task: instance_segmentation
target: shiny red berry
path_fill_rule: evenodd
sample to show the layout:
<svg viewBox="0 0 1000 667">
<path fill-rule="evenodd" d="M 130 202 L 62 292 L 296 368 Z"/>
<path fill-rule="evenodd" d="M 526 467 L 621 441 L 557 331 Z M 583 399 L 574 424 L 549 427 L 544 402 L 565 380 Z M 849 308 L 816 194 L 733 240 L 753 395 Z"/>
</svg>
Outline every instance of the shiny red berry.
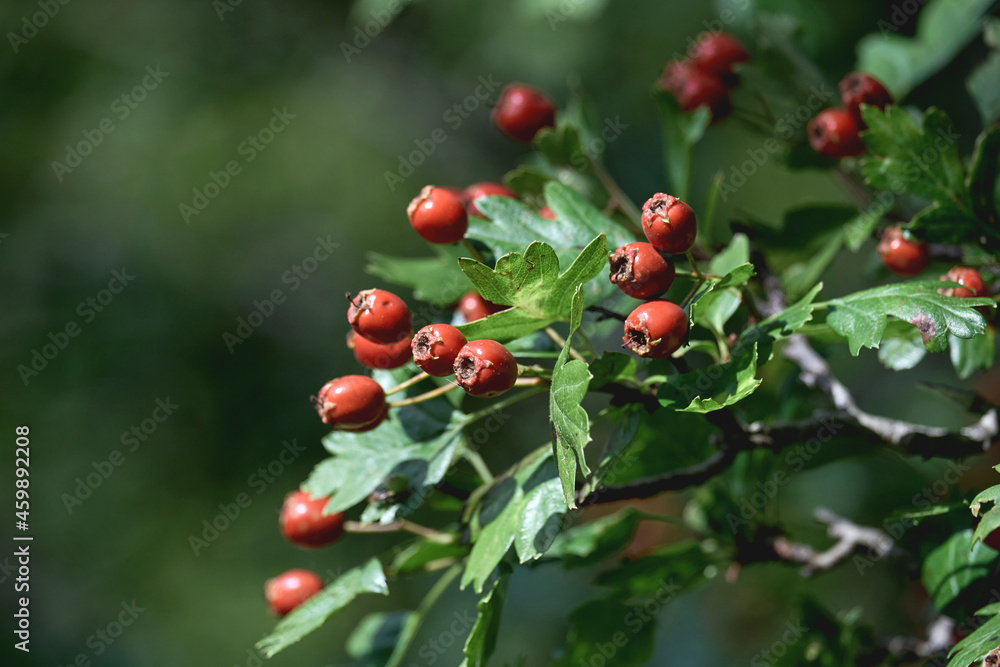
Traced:
<svg viewBox="0 0 1000 667">
<path fill-rule="evenodd" d="M 412 319 L 408 307 L 401 298 L 390 292 L 379 289 L 368 289 L 360 292 L 352 299 L 347 315 L 350 325 L 356 333 L 372 342 L 386 345 L 396 343 L 409 337 L 412 331 Z"/>
<path fill-rule="evenodd" d="M 503 89 L 497 104 L 491 114 L 492 123 L 502 132 L 513 139 L 530 143 L 540 129 L 554 125 L 555 109 L 551 100 L 542 92 L 525 84 L 511 83 Z"/>
<path fill-rule="evenodd" d="M 611 282 L 617 285 L 625 294 L 638 299 L 650 299 L 666 292 L 674 281 L 675 269 L 673 263 L 664 257 L 649 243 L 635 242 L 620 247 L 609 256 Z"/>
<path fill-rule="evenodd" d="M 272 615 L 284 616 L 323 589 L 323 585 L 319 576 L 310 571 L 302 569 L 292 569 L 267 581 L 265 587 L 265 597 Z"/>
<path fill-rule="evenodd" d="M 877 250 L 883 262 L 890 270 L 899 275 L 909 277 L 919 275 L 929 264 L 929 248 L 925 242 L 911 238 L 900 227 L 887 227 L 883 233 Z"/>
<path fill-rule="evenodd" d="M 485 217 L 477 207 L 476 202 L 483 197 L 488 196 L 502 196 L 517 199 L 516 193 L 502 184 L 490 182 L 480 182 L 468 186 L 464 191 L 467 206 L 468 216 Z"/>
<path fill-rule="evenodd" d="M 879 80 L 864 72 L 854 72 L 847 75 L 841 80 L 839 87 L 843 106 L 853 117 L 859 128 L 865 129 L 866 125 L 861 117 L 860 104 L 867 104 L 884 110 L 886 106 L 893 102 L 891 95 Z"/>
<path fill-rule="evenodd" d="M 466 338 L 456 327 L 446 324 L 434 324 L 423 327 L 414 337 L 412 344 L 412 354 L 414 362 L 424 371 L 430 375 L 437 377 L 444 377 L 452 374 L 454 361 L 461 349 L 467 342 Z"/>
<path fill-rule="evenodd" d="M 453 368 L 457 382 L 469 395 L 477 397 L 495 397 L 513 388 L 518 375 L 517 363 L 512 354 L 500 343 L 490 340 L 476 340 L 468 343 L 461 349 L 454 362 Z"/>
<path fill-rule="evenodd" d="M 467 323 L 481 319 L 498 312 L 507 309 L 507 306 L 501 306 L 493 303 L 485 299 L 476 291 L 469 291 L 461 297 L 456 307 L 456 311 Z"/>
<path fill-rule="evenodd" d="M 343 533 L 344 513 L 324 514 L 324 509 L 329 501 L 329 497 L 314 498 L 304 491 L 298 490 L 287 495 L 282 506 L 279 522 L 282 535 L 287 539 L 298 546 L 306 548 L 317 548 L 332 544 L 339 540 Z"/>
<path fill-rule="evenodd" d="M 715 74 L 721 76 L 731 73 L 735 64 L 748 61 L 748 54 L 746 49 L 740 41 L 731 35 L 723 33 L 711 33 L 707 38 L 703 39 L 692 45 L 688 54 L 690 60 L 696 67 Z"/>
<path fill-rule="evenodd" d="M 393 369 L 405 365 L 411 358 L 410 346 L 412 340 L 408 337 L 396 343 L 385 345 L 372 342 L 358 335 L 352 329 L 347 336 L 347 346 L 352 350 L 357 361 L 367 368 L 374 369 Z"/>
<path fill-rule="evenodd" d="M 696 217 L 689 205 L 673 196 L 658 192 L 644 204 L 642 214 L 642 228 L 648 240 L 656 249 L 669 254 L 682 254 L 689 250 L 694 243 L 697 233 Z"/>
<path fill-rule="evenodd" d="M 543 218 L 549 220 L 557 220 L 557 216 L 553 210 L 549 206 L 545 206 L 538 211 L 538 215 Z"/>
<path fill-rule="evenodd" d="M 336 430 L 360 432 L 370 430 L 378 426 L 387 415 L 388 410 L 383 389 L 373 378 L 360 375 L 348 375 L 330 381 L 322 387 L 316 399 L 316 408 L 323 422 Z"/>
<path fill-rule="evenodd" d="M 839 108 L 831 108 L 822 111 L 815 117 L 809 121 L 807 129 L 809 142 L 814 151 L 824 156 L 836 159 L 861 155 L 865 150 L 865 146 L 859 135 L 860 128 L 853 116 L 846 110 Z"/>
<path fill-rule="evenodd" d="M 722 78 L 716 74 L 701 69 L 686 61 L 675 61 L 668 64 L 664 71 L 661 81 L 662 87 L 673 95 L 683 112 L 691 112 L 703 105 L 711 110 L 713 122 L 727 117 L 731 109 L 729 90 Z"/>
<path fill-rule="evenodd" d="M 681 347 L 688 331 L 688 319 L 684 311 L 674 303 L 663 300 L 647 301 L 638 307 L 625 320 L 623 341 L 625 346 L 641 357 L 652 358 L 668 357 Z"/>
<path fill-rule="evenodd" d="M 437 244 L 451 244 L 460 242 L 464 237 L 468 227 L 468 218 L 464 203 L 461 198 L 448 189 L 431 186 L 426 186 L 408 205 L 407 212 L 411 225 L 417 233 L 427 241 Z"/>
<path fill-rule="evenodd" d="M 959 288 L 948 288 L 939 290 L 940 293 L 949 296 L 961 298 L 982 297 L 989 296 L 989 292 L 980 273 L 975 269 L 963 267 L 954 267 L 946 274 L 941 276 L 941 280 L 952 281 L 963 286 Z"/>
</svg>

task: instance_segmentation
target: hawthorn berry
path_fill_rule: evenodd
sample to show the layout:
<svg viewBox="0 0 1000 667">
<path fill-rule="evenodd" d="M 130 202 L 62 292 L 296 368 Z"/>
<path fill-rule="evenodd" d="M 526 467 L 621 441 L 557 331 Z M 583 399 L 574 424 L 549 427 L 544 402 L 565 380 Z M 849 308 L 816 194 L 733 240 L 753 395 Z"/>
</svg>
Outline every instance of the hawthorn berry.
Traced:
<svg viewBox="0 0 1000 667">
<path fill-rule="evenodd" d="M 734 65 L 747 61 L 749 57 L 746 48 L 737 38 L 725 33 L 712 33 L 708 37 L 693 44 L 688 53 L 689 61 L 698 68 L 722 77 L 732 73 Z"/>
<path fill-rule="evenodd" d="M 927 266 L 929 262 L 929 248 L 925 242 L 910 238 L 907 232 L 898 227 L 888 227 L 884 231 L 877 247 L 877 251 L 886 267 L 898 275 L 910 277 L 920 274 Z"/>
<path fill-rule="evenodd" d="M 437 244 L 451 244 L 460 242 L 464 237 L 468 227 L 468 218 L 464 203 L 459 196 L 446 189 L 433 186 L 425 186 L 417 197 L 408 204 L 407 212 L 411 225 L 417 233 L 427 241 Z"/>
<path fill-rule="evenodd" d="M 642 227 L 645 235 L 652 246 L 662 252 L 673 254 L 682 254 L 689 250 L 694 243 L 697 233 L 696 217 L 692 209 L 684 202 L 671 195 L 657 193 L 644 204 L 642 212 Z"/>
<path fill-rule="evenodd" d="M 434 324 L 423 327 L 414 337 L 412 343 L 412 356 L 415 363 L 425 372 L 432 376 L 439 377 L 447 376 L 452 374 L 455 359 L 462 348 L 467 342 L 466 338 L 456 327 L 446 324 Z"/>
<path fill-rule="evenodd" d="M 411 358 L 411 339 L 407 337 L 397 343 L 385 345 L 372 342 L 356 334 L 353 330 L 348 332 L 347 339 L 347 346 L 352 350 L 357 361 L 364 366 L 371 369 L 393 369 L 405 365 Z"/>
<path fill-rule="evenodd" d="M 807 128 L 809 142 L 814 151 L 824 156 L 836 159 L 861 155 L 865 150 L 865 146 L 859 135 L 860 128 L 857 122 L 850 112 L 840 108 L 830 108 L 822 111 L 815 117 L 809 121 Z"/>
<path fill-rule="evenodd" d="M 456 310 L 466 323 L 481 319 L 498 312 L 507 309 L 507 307 L 498 305 L 483 298 L 478 292 L 473 290 L 462 295 L 456 307 Z"/>
<path fill-rule="evenodd" d="M 647 301 L 635 309 L 626 319 L 624 326 L 623 347 L 627 347 L 640 357 L 653 358 L 661 358 L 669 356 L 681 347 L 688 331 L 688 319 L 684 311 L 674 303 L 664 300 Z"/>
<path fill-rule="evenodd" d="M 866 104 L 884 110 L 886 106 L 893 102 L 891 95 L 880 81 L 867 73 L 859 72 L 852 72 L 844 77 L 839 84 L 839 88 L 843 106 L 853 117 L 859 128 L 863 129 L 867 127 L 861 115 L 860 104 Z"/>
<path fill-rule="evenodd" d="M 682 111 L 689 113 L 702 106 L 706 106 L 711 110 L 713 123 L 727 117 L 731 109 L 728 86 L 719 75 L 704 70 L 687 61 L 673 61 L 666 66 L 661 79 L 661 87 L 673 95 Z"/>
<path fill-rule="evenodd" d="M 412 329 L 412 321 L 411 314 L 405 302 L 393 293 L 379 289 L 368 289 L 360 292 L 352 299 L 347 316 L 353 330 L 362 337 L 372 342 L 386 345 L 399 342 L 410 336 Z"/>
<path fill-rule="evenodd" d="M 549 220 L 557 220 L 557 216 L 553 210 L 549 206 L 545 206 L 538 211 L 538 215 L 543 218 Z"/>
<path fill-rule="evenodd" d="M 941 277 L 941 280 L 952 281 L 963 286 L 959 288 L 948 288 L 939 290 L 940 293 L 949 296 L 961 298 L 982 297 L 989 295 L 989 291 L 986 286 L 980 273 L 975 269 L 963 267 L 954 267 Z"/>
<path fill-rule="evenodd" d="M 492 340 L 477 340 L 468 342 L 459 352 L 454 361 L 453 368 L 457 382 L 469 395 L 477 397 L 495 397 L 513 388 L 518 375 L 518 369 L 515 357 L 501 344 Z"/>
<path fill-rule="evenodd" d="M 298 546 L 306 548 L 317 548 L 332 544 L 339 540 L 343 533 L 344 512 L 329 514 L 323 513 L 330 497 L 314 498 L 306 491 L 296 490 L 286 496 L 281 511 L 279 520 L 282 536 Z"/>
<path fill-rule="evenodd" d="M 625 294 L 638 299 L 647 299 L 655 297 L 665 292 L 670 288 L 675 276 L 675 269 L 673 263 L 664 257 L 649 243 L 635 242 L 620 247 L 609 256 L 610 271 L 610 281 L 619 287 Z"/>
<path fill-rule="evenodd" d="M 320 577 L 311 571 L 302 569 L 292 569 L 267 581 L 265 585 L 265 597 L 272 614 L 283 617 L 307 600 L 321 591 L 323 587 Z"/>
<path fill-rule="evenodd" d="M 555 121 L 555 109 L 551 100 L 542 92 L 530 86 L 519 83 L 512 83 L 503 88 L 496 106 L 491 113 L 491 121 L 502 132 L 513 139 L 524 142 L 531 142 L 540 129 L 553 126 Z"/>
<path fill-rule="evenodd" d="M 468 186 L 464 191 L 468 215 L 478 217 L 485 217 L 477 207 L 476 202 L 483 197 L 488 196 L 502 196 L 517 199 L 516 193 L 502 184 L 491 182 L 479 182 Z"/>
<path fill-rule="evenodd" d="M 327 382 L 321 389 L 316 399 L 316 408 L 323 422 L 337 430 L 360 432 L 374 429 L 386 418 L 388 410 L 384 390 L 373 378 L 360 375 L 348 375 Z"/>
</svg>

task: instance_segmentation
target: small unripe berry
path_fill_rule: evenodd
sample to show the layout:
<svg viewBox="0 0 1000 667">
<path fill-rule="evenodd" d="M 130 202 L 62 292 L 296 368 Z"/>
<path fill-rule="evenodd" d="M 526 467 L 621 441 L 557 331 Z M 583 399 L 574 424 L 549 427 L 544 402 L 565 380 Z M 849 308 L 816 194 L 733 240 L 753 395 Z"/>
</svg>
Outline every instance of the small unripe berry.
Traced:
<svg viewBox="0 0 1000 667">
<path fill-rule="evenodd" d="M 495 304 L 483 298 L 478 292 L 473 290 L 462 295 L 456 308 L 457 312 L 467 323 L 481 319 L 493 314 L 507 309 L 508 307 Z"/>
<path fill-rule="evenodd" d="M 692 209 L 684 202 L 670 195 L 658 192 L 644 204 L 642 214 L 642 228 L 648 240 L 656 249 L 669 254 L 682 254 L 689 250 L 694 243 L 697 233 L 696 217 Z"/>
<path fill-rule="evenodd" d="M 959 288 L 948 288 L 939 290 L 940 293 L 949 296 L 961 298 L 982 297 L 989 296 L 989 291 L 986 286 L 980 273 L 975 269 L 963 267 L 954 267 L 946 274 L 941 276 L 941 280 L 955 282 L 963 286 Z"/>
<path fill-rule="evenodd" d="M 661 358 L 669 356 L 682 346 L 688 331 L 688 321 L 685 312 L 674 303 L 663 300 L 647 301 L 635 309 L 626 319 L 624 326 L 623 346 L 628 348 L 641 357 L 652 358 Z"/>
<path fill-rule="evenodd" d="M 622 246 L 609 256 L 611 282 L 617 285 L 625 294 L 638 299 L 651 299 L 669 290 L 675 276 L 674 263 L 664 258 L 650 243 L 636 242 Z"/>
<path fill-rule="evenodd" d="M 454 361 L 461 349 L 467 342 L 466 337 L 456 328 L 447 324 L 433 324 L 424 327 L 414 336 L 412 346 L 412 354 L 414 362 L 424 371 L 430 375 L 437 377 L 443 377 L 453 374 Z"/>
<path fill-rule="evenodd" d="M 284 616 L 323 589 L 323 585 L 319 576 L 310 571 L 302 569 L 293 569 L 267 581 L 265 585 L 265 597 L 272 615 Z"/>
<path fill-rule="evenodd" d="M 661 79 L 661 86 L 673 95 L 683 112 L 691 112 L 704 105 L 711 110 L 713 122 L 727 117 L 731 109 L 728 87 L 721 77 L 716 74 L 701 69 L 686 61 L 675 61 L 667 64 Z"/>
<path fill-rule="evenodd" d="M 479 217 L 485 217 L 477 207 L 476 202 L 483 197 L 488 196 L 502 196 L 517 199 L 516 193 L 502 184 L 490 182 L 479 182 L 468 186 L 464 191 L 466 200 L 468 215 Z"/>
<path fill-rule="evenodd" d="M 387 416 L 388 409 L 383 388 L 372 378 L 359 375 L 349 375 L 332 380 L 324 385 L 316 398 L 316 408 L 323 422 L 336 430 L 359 432 L 370 430 L 378 426 Z"/>
<path fill-rule="evenodd" d="M 514 83 L 505 86 L 496 105 L 491 114 L 492 123 L 502 132 L 513 139 L 530 143 L 540 129 L 554 125 L 555 117 L 555 109 L 550 99 L 540 91 L 524 84 Z"/>
<path fill-rule="evenodd" d="M 885 266 L 898 275 L 910 277 L 920 274 L 929 265 L 929 248 L 925 242 L 911 238 L 900 227 L 887 227 L 883 233 L 877 249 Z"/>
<path fill-rule="evenodd" d="M 324 509 L 328 503 L 329 497 L 314 498 L 304 491 L 298 490 L 287 495 L 282 506 L 279 520 L 282 536 L 298 546 L 306 548 L 317 548 L 332 544 L 339 540 L 343 533 L 344 512 L 324 514 Z"/>
<path fill-rule="evenodd" d="M 863 129 L 867 127 L 862 118 L 859 105 L 866 104 L 884 110 L 886 106 L 893 102 L 891 95 L 879 80 L 864 72 L 854 72 L 847 75 L 841 80 L 839 87 L 843 106 L 853 117 L 859 128 Z"/>
<path fill-rule="evenodd" d="M 368 289 L 360 292 L 352 299 L 347 315 L 350 325 L 356 333 L 372 342 L 386 345 L 396 343 L 409 337 L 412 331 L 412 320 L 410 312 L 404 301 L 393 293 L 379 289 Z"/>
<path fill-rule="evenodd" d="M 742 43 L 734 37 L 725 33 L 711 33 L 708 37 L 693 44 L 689 51 L 688 55 L 692 64 L 701 69 L 722 76 L 731 73 L 735 64 L 744 62 L 748 60 L 748 54 Z"/>
<path fill-rule="evenodd" d="M 468 216 L 462 199 L 448 189 L 431 186 L 425 186 L 417 197 L 408 204 L 407 212 L 411 225 L 417 233 L 427 241 L 437 244 L 451 244 L 460 242 L 464 237 L 468 227 Z"/>
<path fill-rule="evenodd" d="M 822 111 L 814 118 L 809 121 L 807 130 L 810 144 L 814 151 L 824 156 L 836 159 L 861 155 L 865 150 L 865 146 L 859 135 L 860 128 L 851 113 L 843 109 L 837 108 L 830 108 Z"/>
<path fill-rule="evenodd" d="M 512 354 L 500 343 L 490 340 L 476 340 L 468 343 L 461 349 L 454 362 L 453 368 L 457 382 L 469 395 L 477 397 L 495 397 L 513 388 L 518 375 L 517 363 Z"/>
<path fill-rule="evenodd" d="M 367 368 L 387 370 L 397 368 L 406 364 L 411 358 L 410 345 L 412 340 L 408 337 L 396 343 L 385 345 L 372 342 L 356 334 L 352 329 L 347 336 L 347 346 L 352 350 L 357 361 Z"/>
</svg>

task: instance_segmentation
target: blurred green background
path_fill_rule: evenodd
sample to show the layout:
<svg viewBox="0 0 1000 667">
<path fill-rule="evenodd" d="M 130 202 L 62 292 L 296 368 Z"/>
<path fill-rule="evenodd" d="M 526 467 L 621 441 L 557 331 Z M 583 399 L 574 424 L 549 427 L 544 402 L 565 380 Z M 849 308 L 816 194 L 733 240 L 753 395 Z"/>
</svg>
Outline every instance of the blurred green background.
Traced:
<svg viewBox="0 0 1000 667">
<path fill-rule="evenodd" d="M 455 123 L 448 110 L 474 93 L 482 80 L 530 82 L 565 103 L 572 82 L 589 95 L 599 115 L 628 125 L 603 158 L 628 193 L 639 202 L 664 187 L 657 112 L 649 91 L 665 62 L 727 7 L 739 17 L 727 28 L 747 38 L 743 19 L 753 11 L 785 11 L 800 20 L 799 44 L 835 81 L 854 66 L 854 43 L 892 11 L 892 2 L 721 1 L 716 3 L 580 0 L 410 1 L 384 29 L 378 24 L 398 2 L 148 0 L 142 3 L 50 1 L 50 17 L 34 33 L 23 24 L 46 2 L 4 2 L 0 9 L 5 44 L 0 51 L 0 415 L 4 489 L 12 478 L 14 425 L 31 427 L 32 652 L 14 652 L 6 613 L 2 658 L 20 665 L 69 665 L 82 654 L 96 665 L 256 665 L 252 645 L 274 626 L 263 603 L 263 580 L 291 567 L 308 567 L 328 578 L 391 545 L 392 538 L 352 537 L 325 551 L 303 552 L 286 543 L 277 532 L 277 507 L 322 457 L 323 430 L 308 399 L 328 378 L 361 370 L 345 346 L 344 293 L 378 284 L 363 273 L 366 250 L 420 257 L 428 250 L 408 229 L 404 207 L 424 184 L 500 180 L 525 152 L 492 129 L 486 102 Z M 916 590 L 886 567 L 859 578 L 852 567 L 804 585 L 791 567 L 745 570 L 737 587 L 721 582 L 673 603 L 659 618 L 656 664 L 711 664 L 750 659 L 780 636 L 803 586 L 824 596 L 834 610 L 860 605 L 885 634 L 914 632 L 922 620 L 899 614 Z M 904 503 L 936 470 L 884 455 L 800 474 L 783 492 L 802 506 L 787 518 L 807 538 L 824 539 L 809 517 L 810 507 L 822 502 L 861 520 L 880 521 L 879 502 Z M 587 575 L 549 566 L 514 576 L 496 665 L 527 651 L 530 665 L 543 665 L 565 636 L 567 611 L 595 595 Z M 882 373 L 870 352 L 852 360 L 840 346 L 837 366 L 868 409 L 938 424 L 961 417 L 910 391 L 915 380 L 954 379 L 943 354 L 907 374 Z M 835 182 L 819 172 L 789 173 L 774 160 L 722 206 L 721 219 L 744 216 L 777 221 L 784 210 L 809 201 L 848 201 Z M 413 608 L 430 583 L 419 579 L 398 585 L 389 599 L 366 598 L 272 662 L 276 665 L 349 665 L 342 644 L 357 620 L 367 611 Z M 742 160 L 760 141 L 729 122 L 713 129 L 699 148 L 694 191 L 702 192 L 712 173 Z M 912 93 L 909 102 L 942 106 L 961 124 L 976 117 L 960 80 L 946 70 Z M 883 277 L 870 249 L 837 262 L 826 278 L 833 295 Z M 403 183 L 390 189 L 384 176 L 440 126 L 448 136 Z M 197 556 L 188 541 L 242 492 L 253 501 Z M 440 636 L 475 600 L 457 591 L 445 597 L 415 646 Z M 224 340 L 276 289 L 285 297 L 238 345 Z M 93 638 L 133 602 L 144 611 L 112 643 Z M 541 419 L 507 427 L 495 443 L 537 443 Z M 464 634 L 443 653 L 413 653 L 410 665 L 459 664 Z M 67 504 L 79 481 L 110 467 L 87 498 Z M 10 548 L 0 550 L 2 595 L 11 601 Z M 486 446 L 483 453 L 498 469 L 520 454 Z M 304 448 L 291 464 L 274 464 L 286 441 Z M 957 72 L 982 55 L 973 44 L 954 63 Z M 302 264 L 316 249 L 333 244 L 328 259 Z M 158 423 L 157 401 L 176 406 Z M 208 205 L 186 216 L 180 206 Z M 232 160 L 240 172 L 220 177 Z M 132 276 L 121 290 L 116 272 Z M 125 437 L 136 426 L 144 440 Z"/>
</svg>

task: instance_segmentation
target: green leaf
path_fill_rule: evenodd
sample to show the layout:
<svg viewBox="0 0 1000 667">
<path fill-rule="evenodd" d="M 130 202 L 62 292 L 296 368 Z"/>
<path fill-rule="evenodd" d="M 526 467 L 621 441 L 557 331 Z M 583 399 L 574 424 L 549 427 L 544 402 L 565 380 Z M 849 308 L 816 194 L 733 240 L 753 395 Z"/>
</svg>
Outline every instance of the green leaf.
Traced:
<svg viewBox="0 0 1000 667">
<path fill-rule="evenodd" d="M 880 203 L 879 209 L 872 207 L 860 213 L 844 224 L 844 241 L 848 248 L 855 252 L 859 250 L 865 242 L 872 238 L 875 230 L 886 211 L 890 210 L 895 201 L 895 197 L 890 193 L 882 193 L 888 195 L 885 201 Z"/>
<path fill-rule="evenodd" d="M 440 308 L 452 307 L 469 288 L 468 281 L 459 269 L 458 258 L 463 250 L 456 246 L 433 245 L 436 258 L 397 258 L 373 252 L 367 254 L 368 263 L 365 270 L 368 274 L 376 276 L 391 284 L 413 289 L 415 298 Z"/>
<path fill-rule="evenodd" d="M 922 584 L 931 595 L 938 610 L 945 612 L 951 602 L 957 599 L 963 591 L 976 581 L 989 575 L 993 569 L 991 565 L 1000 554 L 981 543 L 973 543 L 972 530 L 965 530 L 954 534 L 943 544 L 930 553 L 924 561 L 922 569 Z"/>
<path fill-rule="evenodd" d="M 461 667 L 485 667 L 495 650 L 500 622 L 501 614 L 505 601 L 508 580 L 508 576 L 499 576 L 493 585 L 477 603 L 477 618 L 472 628 L 464 647 L 465 658 Z"/>
<path fill-rule="evenodd" d="M 924 113 L 921 126 L 902 106 L 890 105 L 883 111 L 875 107 L 865 106 L 861 111 L 869 129 L 861 134 L 862 138 L 874 156 L 863 160 L 862 171 L 868 184 L 873 187 L 898 193 L 901 189 L 933 201 L 950 202 L 960 208 L 967 208 L 969 199 L 965 179 L 965 171 L 957 146 L 958 135 L 954 132 L 952 123 L 944 113 L 931 107 Z"/>
<path fill-rule="evenodd" d="M 590 390 L 596 390 L 620 379 L 634 379 L 638 370 L 638 365 L 634 357 L 622 353 L 612 352 L 606 352 L 590 364 L 590 371 L 593 377 L 590 383 Z"/>
<path fill-rule="evenodd" d="M 471 548 L 467 545 L 456 543 L 444 543 L 427 540 L 419 540 L 406 547 L 396 554 L 389 566 L 386 568 L 389 575 L 395 578 L 424 572 L 426 567 L 430 563 L 444 559 L 460 559 L 466 556 Z"/>
<path fill-rule="evenodd" d="M 952 363 L 959 378 L 967 379 L 977 371 L 989 370 L 994 365 L 995 349 L 995 332 L 992 328 L 988 328 L 985 334 L 966 339 L 949 335 L 949 350 Z"/>
<path fill-rule="evenodd" d="M 590 664 L 593 658 L 613 651 L 613 660 L 607 663 L 616 667 L 637 667 L 647 664 L 653 652 L 656 630 L 656 614 L 660 605 L 654 599 L 651 606 L 655 607 L 651 613 L 640 608 L 635 609 L 621 602 L 612 600 L 595 600 L 584 604 L 571 612 L 569 618 L 570 626 L 563 655 L 551 664 L 555 667 L 577 667 Z"/>
<path fill-rule="evenodd" d="M 670 192 L 682 200 L 688 200 L 690 196 L 690 184 L 693 147 L 703 136 L 711 121 L 711 112 L 706 108 L 700 108 L 689 114 L 682 111 L 672 95 L 659 89 L 655 95 L 660 107 L 663 136 L 663 155 L 666 179 L 670 187 Z"/>
<path fill-rule="evenodd" d="M 862 38 L 857 48 L 858 60 L 857 70 L 870 73 L 882 81 L 898 100 L 952 60 L 955 56 L 979 31 L 980 17 L 993 0 L 929 0 L 918 16 L 915 36 L 911 38 L 897 34 L 908 17 L 904 12 L 894 7 L 902 16 L 901 21 L 893 13 L 888 20 L 883 19 L 878 22 L 879 32 L 874 32 Z"/>
<path fill-rule="evenodd" d="M 1000 217 L 995 196 L 1000 168 L 1000 129 L 993 128 L 978 136 L 975 146 L 967 180 L 967 185 L 970 191 L 973 210 L 994 231 Z M 1000 86 L 994 86 L 994 90 L 1000 90 Z"/>
<path fill-rule="evenodd" d="M 966 86 L 976 104 L 979 109 L 985 125 L 990 125 L 1000 118 L 1000 88 L 995 84 L 1000 78 L 1000 34 L 1000 19 L 988 16 L 984 22 L 983 37 L 987 45 L 991 47 L 992 51 L 980 65 L 975 68 L 967 80 Z"/>
<path fill-rule="evenodd" d="M 321 591 L 295 609 L 278 623 L 272 633 L 257 643 L 256 648 L 270 658 L 318 628 L 334 613 L 345 607 L 359 595 L 366 593 L 388 595 L 388 589 L 382 567 L 378 560 L 373 558 L 364 565 L 351 569 Z"/>
<path fill-rule="evenodd" d="M 986 539 L 990 534 L 1000 528 L 1000 506 L 995 506 L 983 515 L 979 523 L 976 527 L 973 537 L 973 541 L 979 546 L 983 544 L 982 541 Z"/>
<path fill-rule="evenodd" d="M 947 667 L 966 667 L 970 665 L 977 664 L 1000 645 L 1000 613 L 985 622 L 951 649 Z"/>
<path fill-rule="evenodd" d="M 923 345 L 920 331 L 914 326 L 906 322 L 894 320 L 888 323 L 878 350 L 878 359 L 887 368 L 898 371 L 912 369 L 927 355 L 927 350 Z"/>
<path fill-rule="evenodd" d="M 968 242 L 977 242 L 983 231 L 981 221 L 969 210 L 961 208 L 950 202 L 934 202 L 914 215 L 905 227 L 916 232 L 919 238 L 931 240 L 938 243 L 960 244 Z"/>
<path fill-rule="evenodd" d="M 592 376 L 586 363 L 579 360 L 569 360 L 570 347 L 572 339 L 572 330 L 566 344 L 553 369 L 550 393 L 550 417 L 553 429 L 553 445 L 566 506 L 575 509 L 576 475 L 578 467 L 585 475 L 590 474 L 583 449 L 591 441 L 589 416 L 581 404 L 587 393 Z"/>
<path fill-rule="evenodd" d="M 619 568 L 600 574 L 594 582 L 598 585 L 612 588 L 617 597 L 630 600 L 643 600 L 654 598 L 661 601 L 675 597 L 684 590 L 704 581 L 706 570 L 720 561 L 723 554 L 707 554 L 697 541 L 685 540 L 659 549 L 638 560 L 623 562 Z"/>
<path fill-rule="evenodd" d="M 380 612 L 370 614 L 363 618 L 347 640 L 345 648 L 348 655 L 365 667 L 382 667 L 387 662 L 405 627 L 411 620 L 413 616 L 412 612 Z"/>
<path fill-rule="evenodd" d="M 970 505 L 970 509 L 974 517 L 975 516 L 979 516 L 981 505 L 987 502 L 997 503 L 1000 498 L 1000 485 L 996 485 L 979 493 L 973 500 Z"/>
<path fill-rule="evenodd" d="M 724 275 L 721 280 L 707 282 L 703 289 L 691 301 L 691 318 L 698 324 L 705 326 L 719 336 L 723 334 L 725 325 L 728 320 L 736 311 L 742 303 L 742 299 L 738 287 L 746 283 L 755 273 L 753 265 L 746 263 L 736 267 Z"/>
<path fill-rule="evenodd" d="M 972 307 L 993 305 L 993 299 L 948 297 L 938 293 L 941 281 L 921 281 L 891 284 L 855 293 L 829 301 L 827 323 L 839 334 L 847 338 L 851 353 L 856 356 L 862 347 L 874 348 L 878 346 L 884 333 L 889 316 L 914 324 L 920 331 L 925 345 L 930 352 L 944 351 L 949 333 L 964 339 L 985 332 L 985 319 Z"/>
<path fill-rule="evenodd" d="M 558 536 L 546 554 L 547 557 L 560 559 L 565 568 L 569 569 L 589 566 L 600 562 L 623 549 L 634 537 L 636 528 L 641 519 L 639 513 L 630 507 L 619 512 L 567 530 Z"/>
<path fill-rule="evenodd" d="M 657 392 L 657 397 L 661 405 L 685 412 L 705 413 L 721 409 L 745 398 L 755 391 L 762 380 L 756 379 L 757 367 L 757 346 L 753 345 L 727 363 L 716 365 L 690 372 L 666 377 Z"/>
</svg>

